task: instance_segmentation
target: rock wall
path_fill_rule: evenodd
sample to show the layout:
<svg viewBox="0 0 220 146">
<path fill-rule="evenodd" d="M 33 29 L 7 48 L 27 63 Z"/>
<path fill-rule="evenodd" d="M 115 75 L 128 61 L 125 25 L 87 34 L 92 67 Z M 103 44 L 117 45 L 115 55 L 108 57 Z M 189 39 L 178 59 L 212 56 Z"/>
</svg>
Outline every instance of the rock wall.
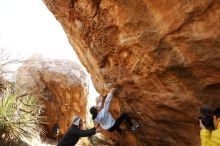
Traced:
<svg viewBox="0 0 220 146">
<path fill-rule="evenodd" d="M 54 124 L 59 124 L 60 128 L 60 134 L 62 135 L 72 123 L 72 116 L 78 115 L 85 119 L 86 113 L 87 102 L 88 86 L 88 80 L 86 75 L 83 71 L 81 67 L 77 64 L 70 61 L 64 60 L 44 59 L 40 57 L 32 57 L 24 62 L 17 72 L 16 77 L 16 85 L 26 91 L 39 98 L 45 107 L 45 108 L 42 114 L 46 117 L 45 122 L 48 122 L 45 126 L 48 136 L 51 137 L 55 136 L 53 130 L 52 131 Z"/>
<path fill-rule="evenodd" d="M 83 64 L 87 69 L 91 75 L 96 88 L 102 95 L 106 94 L 110 85 L 117 84 L 121 84 L 121 90 L 118 96 L 114 98 L 111 112 L 117 117 L 119 113 L 123 111 L 127 112 L 140 123 L 141 127 L 136 134 L 126 133 L 125 135 L 109 134 L 113 139 L 117 139 L 123 145 L 174 146 L 194 146 L 199 145 L 199 127 L 197 122 L 198 110 L 201 105 L 205 104 L 213 107 L 220 106 L 220 0 L 214 0 L 136 0 L 44 0 L 46 5 L 62 25 L 67 35 L 69 40 Z"/>
</svg>

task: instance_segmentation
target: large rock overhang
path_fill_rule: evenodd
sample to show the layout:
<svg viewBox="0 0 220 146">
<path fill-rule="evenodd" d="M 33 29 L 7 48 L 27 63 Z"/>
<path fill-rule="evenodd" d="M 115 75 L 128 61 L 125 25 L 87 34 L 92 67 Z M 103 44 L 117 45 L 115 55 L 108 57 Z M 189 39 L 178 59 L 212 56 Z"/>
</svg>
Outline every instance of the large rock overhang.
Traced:
<svg viewBox="0 0 220 146">
<path fill-rule="evenodd" d="M 214 107 L 220 105 L 220 20 L 220 2 L 217 0 L 189 1 L 141 0 L 135 1 L 127 0 L 44 0 L 46 5 L 62 25 L 67 35 L 69 40 L 83 65 L 86 67 L 91 76 L 96 89 L 103 95 L 107 93 L 109 88 L 113 84 L 120 84 L 121 90 L 117 98 L 114 98 L 111 112 L 117 117 L 121 111 L 126 111 L 142 125 L 139 131 L 135 134 L 128 133 L 123 136 L 112 133 L 112 138 L 118 139 L 122 144 L 143 145 L 161 145 L 165 146 L 188 145 L 199 145 L 199 129 L 197 121 L 198 111 L 199 107 L 204 104 Z"/>
</svg>

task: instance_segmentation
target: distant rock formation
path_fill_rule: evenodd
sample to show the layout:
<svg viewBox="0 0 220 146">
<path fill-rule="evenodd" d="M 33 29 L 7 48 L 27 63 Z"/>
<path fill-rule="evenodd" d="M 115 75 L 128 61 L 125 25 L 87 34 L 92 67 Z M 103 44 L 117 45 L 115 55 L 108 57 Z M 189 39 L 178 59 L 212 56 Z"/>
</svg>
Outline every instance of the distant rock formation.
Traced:
<svg viewBox="0 0 220 146">
<path fill-rule="evenodd" d="M 78 115 L 83 118 L 85 118 L 86 114 L 87 99 L 88 91 L 88 80 L 86 75 L 82 69 L 79 65 L 73 62 L 65 60 L 44 59 L 40 57 L 34 57 L 25 61 L 22 65 L 18 70 L 16 76 L 16 85 L 25 90 L 33 95 L 38 97 L 46 107 L 42 115 L 46 116 L 46 122 L 49 123 L 45 125 L 46 131 L 48 132 L 48 136 L 54 136 L 53 128 L 54 124 L 59 124 L 61 134 L 63 134 L 71 124 L 73 116 Z"/>
<path fill-rule="evenodd" d="M 119 141 L 121 145 L 125 145 L 140 146 L 144 145 L 151 146 L 195 146 L 199 145 L 199 127 L 197 122 L 198 110 L 201 105 L 206 104 L 212 107 L 220 106 L 220 0 L 124 0 L 43 0 L 47 6 L 62 25 L 68 37 L 70 42 L 78 55 L 81 61 L 91 74 L 96 89 L 102 94 L 106 94 L 110 84 L 121 84 L 121 91 L 118 97 L 114 97 L 111 112 L 117 117 L 121 111 L 127 112 L 140 123 L 141 127 L 136 134 L 129 132 L 122 135 L 115 133 L 107 134 L 111 137 Z"/>
</svg>

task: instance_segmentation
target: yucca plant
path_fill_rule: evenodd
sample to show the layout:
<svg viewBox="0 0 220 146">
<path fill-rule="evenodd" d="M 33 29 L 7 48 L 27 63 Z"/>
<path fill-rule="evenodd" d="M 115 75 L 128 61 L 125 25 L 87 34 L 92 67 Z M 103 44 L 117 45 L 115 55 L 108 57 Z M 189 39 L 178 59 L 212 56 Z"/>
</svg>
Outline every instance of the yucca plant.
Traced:
<svg viewBox="0 0 220 146">
<path fill-rule="evenodd" d="M 39 102 L 34 96 L 30 96 L 27 94 L 23 93 L 23 94 L 14 89 L 14 87 L 10 87 L 5 90 L 2 94 L 0 98 L 0 143 L 16 143 L 20 141 L 22 137 L 30 137 L 28 138 L 34 137 L 36 133 L 43 132 L 43 128 L 39 125 L 44 122 L 43 121 L 43 117 L 41 115 L 41 111 L 43 108 Z"/>
</svg>

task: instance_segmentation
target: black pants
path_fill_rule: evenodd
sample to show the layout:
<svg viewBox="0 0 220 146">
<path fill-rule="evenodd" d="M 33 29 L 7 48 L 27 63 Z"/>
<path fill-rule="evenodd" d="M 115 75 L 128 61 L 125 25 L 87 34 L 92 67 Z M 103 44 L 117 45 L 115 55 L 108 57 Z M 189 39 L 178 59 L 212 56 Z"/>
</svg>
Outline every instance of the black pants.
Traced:
<svg viewBox="0 0 220 146">
<path fill-rule="evenodd" d="M 108 131 L 113 132 L 115 130 L 117 130 L 120 134 L 122 131 L 122 129 L 121 131 L 120 126 L 124 119 L 127 123 L 128 123 L 131 128 L 133 124 L 132 125 L 131 118 L 125 113 L 124 113 L 120 115 L 116 120 L 113 126 L 109 129 L 108 130 Z"/>
</svg>

